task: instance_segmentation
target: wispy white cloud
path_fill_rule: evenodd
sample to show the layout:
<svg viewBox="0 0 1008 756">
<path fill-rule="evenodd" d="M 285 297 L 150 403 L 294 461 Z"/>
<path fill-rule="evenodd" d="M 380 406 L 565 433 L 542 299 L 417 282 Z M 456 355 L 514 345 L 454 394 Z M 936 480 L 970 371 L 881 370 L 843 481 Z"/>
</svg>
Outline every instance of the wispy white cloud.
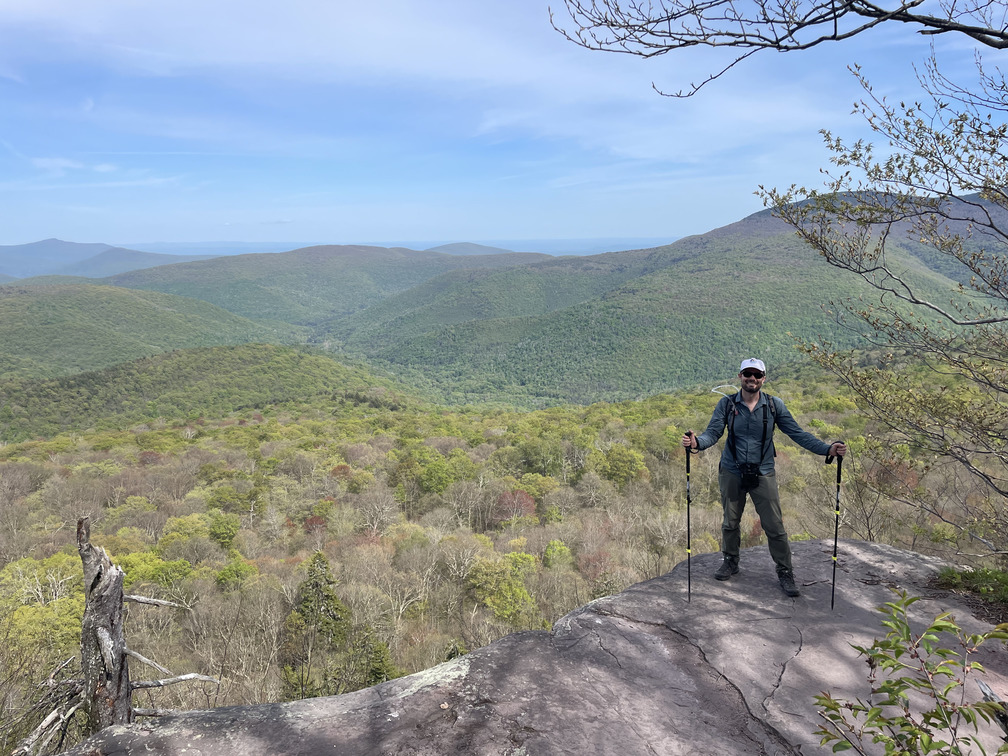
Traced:
<svg viewBox="0 0 1008 756">
<path fill-rule="evenodd" d="M 248 4 L 247 0 L 103 0 L 99 3 L 67 3 L 63 0 L 5 0 L 0 22 L 0 98 L 5 232 L 39 238 L 55 234 L 46 224 L 64 223 L 69 238 L 77 221 L 91 238 L 155 238 L 155 231 L 198 239 L 228 217 L 254 237 L 270 227 L 303 238 L 457 237 L 464 230 L 483 237 L 574 236 L 589 225 L 600 235 L 686 233 L 734 220 L 758 207 L 751 193 L 758 183 L 809 182 L 824 159 L 818 129 L 864 130 L 849 112 L 858 90 L 844 66 L 856 59 L 880 74 L 880 86 L 905 87 L 926 43 L 898 31 L 793 56 L 756 56 L 687 101 L 661 98 L 650 84 L 669 90 L 702 79 L 724 60 L 701 50 L 649 61 L 585 51 L 563 40 L 549 25 L 547 0 L 478 3 L 471 0 L 377 0 L 372 3 L 314 0 Z M 103 213 L 77 213 L 82 193 Z"/>
</svg>

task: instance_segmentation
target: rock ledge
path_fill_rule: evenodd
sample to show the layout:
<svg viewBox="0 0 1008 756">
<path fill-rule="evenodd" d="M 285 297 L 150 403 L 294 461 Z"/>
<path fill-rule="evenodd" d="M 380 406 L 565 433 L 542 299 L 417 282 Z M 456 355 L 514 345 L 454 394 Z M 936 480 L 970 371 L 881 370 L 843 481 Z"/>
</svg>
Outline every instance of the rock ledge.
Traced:
<svg viewBox="0 0 1008 756">
<path fill-rule="evenodd" d="M 830 609 L 833 542 L 810 541 L 792 543 L 801 598 L 790 599 L 780 591 L 766 546 L 743 551 L 740 573 L 722 584 L 711 577 L 721 555 L 709 553 L 692 559 L 691 597 L 687 602 L 687 565 L 576 610 L 558 621 L 551 631 L 517 633 L 463 657 L 416 674 L 352 694 L 280 704 L 191 712 L 104 730 L 71 751 L 74 756 L 108 756 L 137 753 L 200 756 L 356 754 L 397 756 L 606 754 L 631 755 L 830 754 L 812 733 L 820 725 L 812 697 L 826 689 L 843 698 L 867 695 L 866 666 L 850 645 L 865 645 L 883 633 L 877 606 L 893 599 L 893 588 L 924 598 L 913 606 L 921 622 L 950 610 L 962 626 L 977 633 L 991 628 L 955 596 L 927 587 L 943 562 L 881 545 L 841 541 L 834 609 Z M 984 680 L 1004 698 L 1008 698 L 1008 653 L 991 645 L 977 659 L 988 669 Z M 994 727 L 983 730 L 992 753 L 1001 742 Z"/>
</svg>

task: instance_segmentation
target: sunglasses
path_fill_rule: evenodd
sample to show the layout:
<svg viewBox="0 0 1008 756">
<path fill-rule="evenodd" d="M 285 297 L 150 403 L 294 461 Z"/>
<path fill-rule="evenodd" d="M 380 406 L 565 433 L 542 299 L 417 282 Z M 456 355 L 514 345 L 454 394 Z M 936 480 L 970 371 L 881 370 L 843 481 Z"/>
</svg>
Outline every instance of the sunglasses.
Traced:
<svg viewBox="0 0 1008 756">
<path fill-rule="evenodd" d="M 764 377 L 764 373 L 758 371 L 750 370 L 746 370 L 742 372 L 743 376 L 747 378 L 754 378 L 761 379 Z"/>
</svg>

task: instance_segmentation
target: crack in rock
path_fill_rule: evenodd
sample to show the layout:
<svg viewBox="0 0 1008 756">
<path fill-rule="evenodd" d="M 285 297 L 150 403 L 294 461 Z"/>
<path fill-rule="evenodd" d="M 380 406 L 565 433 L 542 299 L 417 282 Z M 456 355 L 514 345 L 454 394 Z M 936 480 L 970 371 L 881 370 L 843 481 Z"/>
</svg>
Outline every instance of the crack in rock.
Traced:
<svg viewBox="0 0 1008 756">
<path fill-rule="evenodd" d="M 652 627 L 670 628 L 667 622 L 651 621 L 627 615 L 610 609 L 606 609 L 599 606 L 589 606 L 592 612 L 601 616 L 624 620 L 630 623 Z"/>
<path fill-rule="evenodd" d="M 795 651 L 790 658 L 785 660 L 780 666 L 780 670 L 775 682 L 773 683 L 772 688 L 768 695 L 763 698 L 762 707 L 765 712 L 769 712 L 769 705 L 777 691 L 781 688 L 789 663 L 798 658 L 802 651 L 804 644 L 804 635 L 800 627 L 793 625 L 793 629 L 797 631 L 798 635 L 798 643 Z"/>
<path fill-rule="evenodd" d="M 595 603 L 585 608 L 585 614 L 590 612 L 598 616 L 617 620 L 630 626 L 658 629 L 682 640 L 695 650 L 701 663 L 714 673 L 717 679 L 733 690 L 737 697 L 741 710 L 747 718 L 746 724 L 742 731 L 743 737 L 763 752 L 768 742 L 759 732 L 753 730 L 754 723 L 758 728 L 765 728 L 768 737 L 776 738 L 785 743 L 787 739 L 781 731 L 754 713 L 742 691 L 735 682 L 709 661 L 701 646 L 686 634 L 672 626 L 667 622 L 659 622 L 636 618 Z M 623 666 L 617 656 L 605 646 L 600 634 L 595 630 L 586 630 L 586 634 L 591 633 L 598 638 L 599 647 L 613 658 L 622 670 Z M 620 703 L 617 699 L 615 710 L 621 719 L 640 735 L 635 720 L 627 718 L 620 709 Z M 791 614 L 764 618 L 761 622 L 777 622 L 794 620 Z M 634 640 L 622 625 L 617 624 L 614 629 L 630 642 Z M 788 661 L 781 666 L 780 673 L 774 685 L 775 690 L 781 685 Z M 796 658 L 800 652 L 804 641 L 799 629 L 799 648 L 791 658 Z M 668 686 L 673 689 L 691 693 L 691 690 L 677 686 Z M 655 753 L 653 747 L 648 744 L 649 753 Z M 801 753 L 792 749 L 789 753 Z M 647 744 L 647 740 L 642 737 L 641 741 Z M 766 702 L 761 707 L 766 710 Z M 766 700 L 772 699 L 772 693 Z"/>
<path fill-rule="evenodd" d="M 769 722 L 759 717 L 754 713 L 742 691 L 734 681 L 726 675 L 716 666 L 710 663 L 702 647 L 690 639 L 688 635 L 679 631 L 674 628 L 668 627 L 670 633 L 680 637 L 695 649 L 702 663 L 717 674 L 719 680 L 721 680 L 736 693 L 739 701 L 752 722 L 758 722 L 770 733 L 785 743 L 789 742 L 786 736 Z M 761 748 L 765 745 L 747 727 L 744 734 L 746 738 Z M 800 750 L 790 749 L 791 754 L 801 754 Z"/>
<path fill-rule="evenodd" d="M 620 720 L 630 728 L 637 735 L 640 742 L 646 749 L 648 753 L 657 755 L 658 753 L 641 730 L 635 716 L 627 716 L 622 707 L 622 699 L 618 696 L 612 698 L 599 691 L 602 698 L 618 716 Z M 598 639 L 600 648 L 613 658 L 621 670 L 623 666 L 617 655 L 605 647 L 600 634 L 592 632 Z M 597 674 L 589 670 L 588 674 L 590 678 L 602 680 Z"/>
<path fill-rule="evenodd" d="M 599 648 L 611 657 L 620 669 L 623 669 L 623 665 L 618 655 L 606 647 L 601 634 L 595 632 L 595 635 L 598 640 L 598 644 Z"/>
</svg>

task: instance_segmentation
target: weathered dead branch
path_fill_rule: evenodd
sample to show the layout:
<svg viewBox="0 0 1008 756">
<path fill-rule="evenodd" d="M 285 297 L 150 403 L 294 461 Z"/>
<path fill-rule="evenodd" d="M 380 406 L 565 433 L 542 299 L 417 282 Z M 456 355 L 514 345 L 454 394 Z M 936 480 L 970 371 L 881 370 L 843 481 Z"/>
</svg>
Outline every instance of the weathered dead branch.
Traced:
<svg viewBox="0 0 1008 756">
<path fill-rule="evenodd" d="M 135 690 L 157 688 L 192 680 L 197 680 L 219 684 L 219 680 L 196 673 L 173 676 L 167 668 L 127 648 L 124 630 L 124 601 L 164 607 L 185 608 L 174 602 L 127 594 L 123 590 L 124 572 L 114 564 L 104 550 L 91 544 L 88 518 L 83 518 L 77 522 L 77 542 L 84 572 L 85 604 L 81 635 L 81 675 L 79 679 L 58 680 L 57 676 L 74 660 L 70 658 L 55 669 L 44 685 L 45 691 L 26 716 L 46 713 L 34 730 L 19 743 L 11 756 L 35 756 L 46 753 L 57 737 L 55 748 L 60 749 L 70 723 L 79 710 L 88 717 L 84 733 L 88 735 L 114 724 L 126 724 L 138 716 L 158 716 L 171 712 L 152 709 L 133 709 L 132 694 Z M 130 682 L 128 657 L 132 657 L 168 676 L 157 680 Z"/>
</svg>

